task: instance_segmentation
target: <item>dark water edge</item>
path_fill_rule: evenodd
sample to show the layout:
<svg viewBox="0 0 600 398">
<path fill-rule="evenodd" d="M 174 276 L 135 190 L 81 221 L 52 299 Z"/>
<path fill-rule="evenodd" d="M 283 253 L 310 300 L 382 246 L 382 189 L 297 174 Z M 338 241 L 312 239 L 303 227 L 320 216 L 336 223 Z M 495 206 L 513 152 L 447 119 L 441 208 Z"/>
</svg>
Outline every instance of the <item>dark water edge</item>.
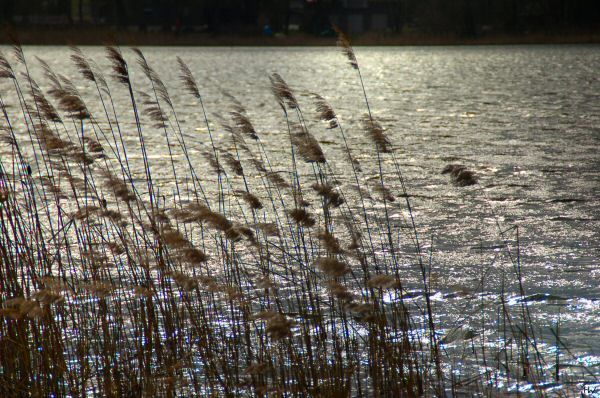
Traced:
<svg viewBox="0 0 600 398">
<path fill-rule="evenodd" d="M 238 35 L 198 33 L 176 34 L 169 32 L 145 32 L 83 27 L 79 28 L 47 29 L 42 28 L 16 29 L 15 34 L 22 45 L 102 45 L 108 42 L 114 42 L 121 45 L 146 46 L 279 46 L 283 47 L 296 46 L 335 46 L 335 37 L 320 37 L 299 33 L 274 37 L 265 37 L 258 34 Z M 359 46 L 419 46 L 442 45 L 480 45 L 537 44 L 600 44 L 600 32 L 596 31 L 567 30 L 562 32 L 535 32 L 515 34 L 492 34 L 474 37 L 466 37 L 453 34 L 443 35 L 382 33 L 366 33 L 353 37 L 353 44 Z M 12 44 L 11 40 L 5 35 L 0 37 L 0 44 Z"/>
</svg>

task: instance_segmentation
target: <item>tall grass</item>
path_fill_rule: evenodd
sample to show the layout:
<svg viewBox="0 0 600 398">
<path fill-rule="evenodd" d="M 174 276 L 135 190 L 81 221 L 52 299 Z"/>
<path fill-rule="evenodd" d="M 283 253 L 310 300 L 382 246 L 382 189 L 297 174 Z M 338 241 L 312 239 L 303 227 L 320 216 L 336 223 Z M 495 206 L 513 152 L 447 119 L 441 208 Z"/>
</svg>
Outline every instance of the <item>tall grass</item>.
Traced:
<svg viewBox="0 0 600 398">
<path fill-rule="evenodd" d="M 342 123 L 324 97 L 313 93 L 313 104 L 302 104 L 283 77 L 272 74 L 273 112 L 281 112 L 291 170 L 280 171 L 240 100 L 224 92 L 231 109 L 217 120 L 226 137 L 218 140 L 193 69 L 178 57 L 182 85 L 178 94 L 195 98 L 207 128 L 203 163 L 193 156 L 188 139 L 166 85 L 140 50 L 133 50 L 137 66 L 130 64 L 118 46 L 105 49 L 112 68 L 107 75 L 78 48 L 72 48 L 72 59 L 81 75 L 66 78 L 40 59 L 46 90 L 33 79 L 25 52 L 15 43 L 12 58 L 0 55 L 0 76 L 18 102 L 8 105 L 1 94 L 3 155 L 0 164 L 0 393 L 4 396 L 243 396 L 441 396 L 463 392 L 495 395 L 504 390 L 497 377 L 532 382 L 535 394 L 544 395 L 539 386 L 548 368 L 539 354 L 526 303 L 513 315 L 503 296 L 491 312 L 497 313 L 498 353 L 481 351 L 463 378 L 455 370 L 455 358 L 446 351 L 454 341 L 473 345 L 477 335 L 448 329 L 439 323 L 431 297 L 432 251 L 424 248 L 393 140 L 372 114 L 357 58 L 347 38 L 339 31 L 340 45 L 357 74 L 357 87 L 364 95 L 366 111 L 362 132 L 371 139 L 372 165 L 360 165 Z M 330 160 L 307 125 L 305 106 L 313 108 L 339 144 L 344 157 Z M 148 136 L 163 138 L 167 161 L 156 165 L 148 154 Z M 521 283 L 520 260 L 505 230 L 501 233 Z M 421 289 L 409 291 L 403 276 L 414 269 L 420 274 Z M 113 97 L 119 89 L 128 94 L 130 107 L 119 110 Z M 83 98 L 76 87 L 85 83 L 94 88 L 96 97 Z M 94 114 L 85 103 L 99 103 L 103 112 Z M 407 215 L 402 221 L 391 217 L 394 210 Z M 135 81 L 130 73 L 133 67 L 143 72 Z"/>
</svg>

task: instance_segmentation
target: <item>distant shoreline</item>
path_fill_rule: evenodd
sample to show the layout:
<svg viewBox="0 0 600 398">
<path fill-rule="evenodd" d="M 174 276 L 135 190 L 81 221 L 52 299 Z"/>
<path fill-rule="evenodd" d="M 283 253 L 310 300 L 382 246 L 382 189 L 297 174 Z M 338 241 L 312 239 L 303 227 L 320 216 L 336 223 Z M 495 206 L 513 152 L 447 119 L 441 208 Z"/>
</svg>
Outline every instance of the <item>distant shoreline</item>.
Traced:
<svg viewBox="0 0 600 398">
<path fill-rule="evenodd" d="M 160 46 L 316 46 L 329 46 L 335 44 L 335 37 L 318 37 L 299 33 L 277 37 L 266 37 L 258 35 L 214 35 L 206 33 L 189 33 L 177 35 L 170 32 L 142 32 L 120 31 L 108 29 L 18 29 L 14 30 L 22 45 L 101 45 L 111 41 L 123 45 L 143 46 L 147 45 Z M 472 38 L 453 36 L 439 36 L 416 34 L 393 34 L 367 33 L 351 38 L 353 45 L 380 46 L 475 45 L 547 44 L 600 44 L 600 32 L 538 33 L 523 34 L 491 34 Z M 1 35 L 0 44 L 12 44 L 7 35 Z"/>
</svg>

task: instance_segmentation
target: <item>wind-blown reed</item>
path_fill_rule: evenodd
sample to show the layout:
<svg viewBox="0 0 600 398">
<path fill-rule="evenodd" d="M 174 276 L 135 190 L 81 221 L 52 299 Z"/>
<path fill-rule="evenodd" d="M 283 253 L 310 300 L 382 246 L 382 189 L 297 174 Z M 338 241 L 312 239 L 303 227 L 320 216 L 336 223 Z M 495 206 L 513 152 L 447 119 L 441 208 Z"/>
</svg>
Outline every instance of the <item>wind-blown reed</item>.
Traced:
<svg viewBox="0 0 600 398">
<path fill-rule="evenodd" d="M 371 140 L 374 175 L 364 174 L 334 109 L 322 95 L 312 94 L 317 119 L 325 122 L 328 134 L 337 134 L 344 159 L 328 158 L 315 131 L 310 131 L 300 98 L 280 74 L 270 75 L 275 112 L 283 112 L 291 170 L 275 169 L 267 148 L 240 101 L 225 93 L 232 106 L 226 116 L 217 119 L 226 138 L 217 139 L 202 100 L 202 87 L 183 58 L 176 58 L 184 91 L 197 101 L 209 134 L 199 144 L 205 163 L 191 156 L 188 140 L 168 88 L 141 50 L 133 49 L 137 67 L 114 45 L 106 49 L 116 87 L 80 49 L 72 47 L 72 60 L 86 83 L 93 87 L 103 111 L 93 113 L 71 77 L 59 75 L 43 60 L 38 61 L 44 72 L 43 86 L 34 81 L 25 52 L 15 45 L 16 65 L 0 54 L 0 77 L 17 95 L 19 112 L 12 111 L 0 95 L 2 113 L 0 183 L 0 393 L 5 396 L 211 396 L 440 396 L 465 391 L 492 394 L 500 390 L 489 373 L 460 381 L 449 368 L 441 333 L 431 298 L 431 253 L 424 249 L 391 135 L 372 116 L 357 59 L 348 38 L 338 30 L 341 49 L 359 75 L 368 113 L 362 120 L 362 133 Z M 512 333 L 516 354 L 495 360 L 504 373 L 539 384 L 545 372 L 525 304 L 516 324 L 503 302 L 504 333 Z M 149 135 L 162 138 L 169 157 L 168 179 L 174 183 L 168 188 L 160 185 L 146 143 Z M 423 276 L 419 292 L 411 294 L 402 280 L 409 269 Z M 468 186 L 475 176 L 460 166 L 449 171 L 459 186 Z M 124 89 L 131 108 L 117 109 L 113 92 Z M 129 123 L 138 142 L 125 139 L 124 123 Z M 340 170 L 348 171 L 350 186 L 338 182 Z M 393 209 L 409 216 L 400 221 L 390 217 Z M 143 73 L 130 75 L 131 64 Z M 140 154 L 141 162 L 130 159 L 131 153 Z"/>
</svg>

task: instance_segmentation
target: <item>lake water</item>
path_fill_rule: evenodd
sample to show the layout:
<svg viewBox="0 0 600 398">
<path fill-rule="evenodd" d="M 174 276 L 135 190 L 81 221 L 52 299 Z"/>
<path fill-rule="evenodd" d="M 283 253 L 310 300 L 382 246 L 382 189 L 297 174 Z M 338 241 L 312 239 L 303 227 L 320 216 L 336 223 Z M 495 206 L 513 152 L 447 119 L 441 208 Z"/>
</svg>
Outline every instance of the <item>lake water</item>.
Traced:
<svg viewBox="0 0 600 398">
<path fill-rule="evenodd" d="M 510 228 L 518 225 L 521 267 L 525 292 L 530 297 L 531 312 L 542 335 L 551 339 L 551 331 L 560 315 L 562 340 L 573 352 L 562 360 L 574 366 L 584 364 L 600 377 L 600 182 L 600 46 L 392 47 L 355 47 L 373 115 L 383 124 L 397 149 L 397 157 L 405 176 L 421 237 L 433 250 L 432 272 L 440 322 L 476 322 L 464 314 L 462 296 L 479 292 L 499 294 L 503 286 L 510 298 L 518 295 L 517 279 L 511 265 L 496 258 L 503 245 L 499 230 L 506 230 L 506 239 L 516 248 L 515 229 Z M 341 156 L 338 135 L 318 121 L 309 92 L 315 92 L 328 99 L 348 134 L 353 148 L 371 145 L 360 127 L 359 118 L 367 111 L 356 74 L 336 48 L 142 48 L 146 56 L 168 87 L 193 150 L 207 147 L 203 116 L 179 83 L 176 55 L 185 60 L 196 76 L 217 138 L 225 136 L 213 114 L 227 115 L 231 105 L 221 92 L 228 92 L 243 103 L 269 151 L 286 168 L 287 151 L 285 123 L 269 89 L 269 73 L 278 72 L 296 92 L 312 133 L 320 140 L 328 158 Z M 64 47 L 25 47 L 25 53 L 35 66 L 34 55 L 46 60 L 54 70 L 72 77 L 77 75 Z M 440 170 L 450 163 L 461 163 L 476 173 L 480 183 L 473 187 L 456 188 Z M 167 160 L 162 136 L 148 137 L 150 155 L 155 165 Z M 108 72 L 102 48 L 90 47 L 82 50 Z M 84 97 L 95 98 L 95 89 L 83 82 L 79 87 Z M 116 94 L 117 107 L 129 108 L 126 92 Z M 4 102 L 15 104 L 16 96 L 3 84 Z M 357 153 L 362 164 L 374 163 L 371 152 Z M 172 185 L 166 170 L 160 183 L 167 192 Z M 39 67 L 32 66 L 33 72 L 45 86 Z M 139 69 L 133 70 L 133 79 L 144 80 Z M 134 65 L 133 53 L 125 51 L 126 58 Z M 100 113 L 99 104 L 91 102 L 88 106 Z M 343 180 L 345 170 L 335 170 Z M 418 279 L 408 280 L 418 287 Z"/>
</svg>

